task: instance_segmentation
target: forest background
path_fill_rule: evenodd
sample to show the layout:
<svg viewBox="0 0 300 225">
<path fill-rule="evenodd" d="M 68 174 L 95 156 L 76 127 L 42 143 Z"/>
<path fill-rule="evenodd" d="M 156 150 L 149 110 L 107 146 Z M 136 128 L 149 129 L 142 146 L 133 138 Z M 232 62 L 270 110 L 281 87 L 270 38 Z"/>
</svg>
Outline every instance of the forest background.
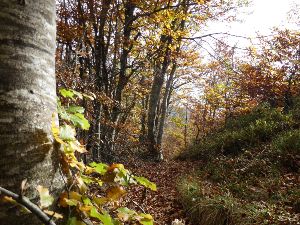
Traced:
<svg viewBox="0 0 300 225">
<path fill-rule="evenodd" d="M 132 2 L 126 3 L 110 2 L 60 1 L 57 6 L 58 21 L 57 50 L 57 69 L 58 87 L 71 88 L 79 91 L 95 93 L 97 101 L 80 103 L 86 108 L 86 114 L 93 126 L 86 132 L 81 134 L 81 140 L 86 146 L 94 160 L 113 160 L 119 153 L 142 145 L 147 146 L 147 152 L 157 158 L 162 158 L 164 148 L 166 154 L 175 154 L 193 139 L 197 140 L 231 116 L 249 110 L 263 101 L 267 101 L 273 106 L 287 107 L 288 101 L 284 96 L 293 95 L 296 91 L 297 71 L 289 62 L 297 60 L 297 52 L 292 52 L 297 46 L 297 32 L 275 29 L 271 36 L 258 36 L 255 40 L 260 46 L 247 46 L 242 49 L 237 45 L 226 43 L 226 38 L 232 38 L 231 34 L 215 33 L 202 34 L 209 22 L 221 20 L 230 22 L 236 18 L 234 11 L 246 2 L 230 1 L 184 2 L 176 4 L 171 2 L 149 3 Z M 174 143 L 174 146 L 163 147 L 163 136 L 168 144 Z M 193 88 L 201 89 L 195 94 L 189 94 Z M 208 48 L 207 53 L 202 53 Z"/>
<path fill-rule="evenodd" d="M 117 160 L 131 161 L 126 156 L 147 158 L 154 161 L 169 160 L 177 157 L 190 160 L 201 159 L 210 162 L 193 177 L 180 182 L 179 188 L 183 201 L 187 208 L 192 210 L 192 217 L 197 224 L 210 224 L 207 214 L 221 219 L 214 219 L 216 224 L 222 224 L 234 215 L 236 224 L 272 223 L 276 221 L 280 224 L 298 220 L 297 212 L 299 192 L 298 175 L 289 176 L 290 169 L 281 174 L 282 168 L 277 168 L 276 173 L 285 178 L 273 185 L 276 190 L 282 190 L 282 186 L 289 178 L 295 184 L 289 194 L 284 194 L 280 191 L 275 194 L 266 187 L 270 184 L 266 176 L 275 177 L 272 165 L 252 183 L 258 182 L 261 187 L 257 189 L 256 184 L 247 184 L 248 180 L 241 182 L 242 178 L 229 179 L 227 173 L 234 174 L 241 170 L 251 170 L 253 165 L 275 162 L 279 165 L 286 164 L 295 172 L 299 166 L 299 152 L 290 147 L 281 147 L 288 144 L 298 146 L 295 141 L 298 134 L 295 108 L 298 108 L 300 48 L 298 3 L 291 3 L 283 26 L 273 27 L 268 33 L 266 27 L 262 32 L 249 35 L 251 28 L 249 21 L 247 27 L 235 24 L 235 29 L 224 30 L 220 24 L 229 24 L 242 18 L 237 12 L 247 9 L 248 1 L 200 1 L 116 2 L 108 0 L 104 3 L 85 1 L 69 2 L 61 1 L 58 6 L 57 69 L 58 87 L 70 88 L 83 92 L 93 92 L 96 96 L 97 101 L 80 103 L 87 109 L 86 114 L 92 125 L 89 131 L 80 133 L 81 142 L 86 145 L 89 152 L 86 159 L 91 158 L 96 161 L 112 161 Z M 239 208 L 243 201 L 264 200 L 265 196 L 284 196 L 276 202 L 248 205 L 237 215 L 227 208 Z M 258 8 L 266 15 L 258 22 L 262 27 L 273 19 L 267 12 L 273 11 L 266 8 Z M 290 155 L 281 160 L 270 158 L 274 152 L 274 148 L 281 149 L 283 155 Z M 243 155 L 237 159 L 231 156 L 247 152 L 250 148 L 252 159 L 248 162 Z M 225 208 L 224 211 L 213 211 L 206 205 L 214 205 Z M 291 202 L 286 207 L 293 207 L 292 211 L 281 208 L 281 201 Z M 254 191 L 259 197 L 243 197 L 249 191 Z M 217 182 L 218 190 L 208 188 L 211 182 Z M 290 112 L 294 122 L 286 122 L 286 117 Z M 228 194 L 244 200 L 236 200 L 226 197 Z M 203 176 L 210 180 L 208 184 L 201 181 Z M 269 149 L 267 160 L 262 152 Z M 262 216 L 265 210 L 269 213 L 269 217 Z M 280 132 L 279 138 L 270 139 Z M 264 146 L 256 150 L 252 149 L 259 145 Z M 274 142 L 273 147 L 265 147 Z M 238 221 L 242 217 L 248 219 Z"/>
<path fill-rule="evenodd" d="M 274 27 L 270 34 L 258 34 L 252 38 L 226 31 L 215 31 L 208 29 L 214 24 L 229 23 L 239 19 L 239 9 L 248 7 L 249 1 L 187 0 L 178 1 L 100 0 L 57 0 L 56 5 L 56 21 L 57 29 L 55 58 L 58 101 L 58 113 L 61 125 L 60 129 L 52 120 L 52 130 L 54 138 L 64 149 L 61 165 L 70 186 L 66 194 L 61 195 L 59 204 L 64 207 L 75 207 L 80 216 L 69 218 L 69 224 L 82 223 L 84 217 L 91 217 L 105 223 L 108 218 L 113 225 L 113 220 L 102 207 L 102 198 L 86 199 L 85 193 L 94 194 L 94 184 L 101 186 L 103 182 L 114 183 L 106 190 L 105 205 L 109 198 L 113 203 L 124 195 L 121 185 L 135 182 L 155 191 L 157 186 L 143 177 L 134 176 L 120 164 L 110 164 L 117 161 L 126 164 L 134 170 L 155 180 L 158 184 L 167 187 L 171 182 L 173 190 L 169 193 L 165 192 L 159 197 L 170 196 L 174 204 L 177 193 L 190 218 L 181 220 L 174 220 L 178 214 L 158 216 L 158 223 L 199 224 L 299 224 L 299 136 L 299 65 L 300 61 L 299 14 L 299 4 L 293 2 L 286 18 L 294 26 L 284 27 Z M 122 208 L 116 215 L 125 222 L 132 217 L 142 224 L 154 224 L 150 214 L 132 212 Z M 39 187 L 40 198 L 47 197 L 49 191 Z M 143 211 L 147 204 L 143 201 L 135 207 Z M 157 198 L 150 193 L 151 202 Z M 91 190 L 85 187 L 92 182 Z M 26 1 L 17 4 L 26 6 Z M 69 191 L 76 185 L 76 191 Z M 115 178 L 119 181 L 116 187 Z M 186 161 L 180 162 L 173 159 Z"/>
</svg>

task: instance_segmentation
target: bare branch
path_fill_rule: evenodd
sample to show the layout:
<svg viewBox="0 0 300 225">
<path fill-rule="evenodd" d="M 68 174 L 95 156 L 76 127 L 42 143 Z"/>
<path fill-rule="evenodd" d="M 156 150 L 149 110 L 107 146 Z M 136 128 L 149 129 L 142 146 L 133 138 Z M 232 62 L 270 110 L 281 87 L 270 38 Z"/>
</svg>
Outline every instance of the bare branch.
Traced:
<svg viewBox="0 0 300 225">
<path fill-rule="evenodd" d="M 28 198 L 14 193 L 4 188 L 0 187 L 0 194 L 3 194 L 10 197 L 20 204 L 24 206 L 29 210 L 35 215 L 39 218 L 40 221 L 47 225 L 56 225 L 47 214 L 44 213 L 38 206 L 31 202 Z"/>
<path fill-rule="evenodd" d="M 182 37 L 182 39 L 191 40 L 202 39 L 206 37 L 211 37 L 215 35 L 223 35 L 235 37 L 247 39 L 251 40 L 250 39 L 252 38 L 248 37 L 244 37 L 246 36 L 232 34 L 225 32 L 214 32 L 216 33 L 211 33 L 200 36 L 192 37 Z"/>
</svg>

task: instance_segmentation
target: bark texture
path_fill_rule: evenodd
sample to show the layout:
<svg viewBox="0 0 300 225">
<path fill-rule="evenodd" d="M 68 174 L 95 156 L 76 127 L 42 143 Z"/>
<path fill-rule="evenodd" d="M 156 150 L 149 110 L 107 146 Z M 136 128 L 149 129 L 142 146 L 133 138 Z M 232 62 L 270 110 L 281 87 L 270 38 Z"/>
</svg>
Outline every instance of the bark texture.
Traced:
<svg viewBox="0 0 300 225">
<path fill-rule="evenodd" d="M 21 182 L 25 177 L 30 185 L 25 195 L 34 200 L 37 196 L 36 186 L 40 185 L 50 188 L 53 193 L 61 188 L 62 184 L 58 169 L 58 148 L 54 144 L 51 132 L 51 125 L 52 115 L 56 110 L 55 53 L 55 37 L 56 33 L 55 10 L 55 0 L 0 0 L 0 186 L 18 193 Z M 16 216 L 14 211 L 2 205 L 0 209 L 0 225 L 42 224 L 33 215 L 25 216 Z"/>
</svg>

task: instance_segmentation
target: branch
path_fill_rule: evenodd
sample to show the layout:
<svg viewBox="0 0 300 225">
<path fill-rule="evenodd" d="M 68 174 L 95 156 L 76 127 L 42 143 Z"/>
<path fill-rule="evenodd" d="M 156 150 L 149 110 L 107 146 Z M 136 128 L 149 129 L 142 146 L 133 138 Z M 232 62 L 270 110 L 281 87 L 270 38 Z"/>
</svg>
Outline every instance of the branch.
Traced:
<svg viewBox="0 0 300 225">
<path fill-rule="evenodd" d="M 167 6 L 156 9 L 152 10 L 154 11 L 142 13 L 135 15 L 132 19 L 132 21 L 134 21 L 140 18 L 150 16 L 157 13 L 161 11 L 177 8 L 181 6 L 191 6 L 199 4 L 197 3 L 188 3 L 190 4 L 184 3 L 178 3 L 177 5 L 173 5 L 173 6 L 169 4 Z"/>
<path fill-rule="evenodd" d="M 27 197 L 16 194 L 4 188 L 0 187 L 0 194 L 3 194 L 10 197 L 20 204 L 24 206 L 29 210 L 35 215 L 39 218 L 40 221 L 47 225 L 56 225 L 47 214 L 46 214 L 36 205 L 30 201 Z"/>
<path fill-rule="evenodd" d="M 190 40 L 201 39 L 202 39 L 206 37 L 211 37 L 215 35 L 223 35 L 235 37 L 247 39 L 251 39 L 251 38 L 239 35 L 232 34 L 224 32 L 218 32 L 214 33 L 206 34 L 205 35 L 194 37 L 182 37 L 182 39 Z"/>
</svg>

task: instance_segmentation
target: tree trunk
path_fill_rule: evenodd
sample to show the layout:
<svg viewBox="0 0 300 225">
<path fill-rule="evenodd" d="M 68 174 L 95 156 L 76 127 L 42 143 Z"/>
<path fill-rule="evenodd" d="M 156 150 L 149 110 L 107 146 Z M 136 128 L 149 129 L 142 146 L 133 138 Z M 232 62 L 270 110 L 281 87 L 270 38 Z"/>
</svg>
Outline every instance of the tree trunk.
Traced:
<svg viewBox="0 0 300 225">
<path fill-rule="evenodd" d="M 159 147 L 157 144 L 157 139 L 155 123 L 156 118 L 158 114 L 157 107 L 158 107 L 161 90 L 163 85 L 166 72 L 169 65 L 169 52 L 167 49 L 166 51 L 162 65 L 155 65 L 154 78 L 153 83 L 151 89 L 149 100 L 148 114 L 147 129 L 147 141 L 149 153 L 157 159 L 159 160 L 160 155 L 159 151 Z"/>
<path fill-rule="evenodd" d="M 141 124 L 140 135 L 139 139 L 140 143 L 145 144 L 146 136 L 146 126 L 147 116 L 146 116 L 148 104 L 149 99 L 149 95 L 145 96 L 142 100 L 142 107 L 141 120 L 140 118 Z"/>
<path fill-rule="evenodd" d="M 166 83 L 166 86 L 165 91 L 161 105 L 161 112 L 159 126 L 158 131 L 157 144 L 159 148 L 159 154 L 160 159 L 163 159 L 163 150 L 161 146 L 164 130 L 165 121 L 167 116 L 168 106 L 168 98 L 170 95 L 171 90 L 171 86 L 173 81 L 177 65 L 175 64 L 173 64 L 169 77 Z"/>
<path fill-rule="evenodd" d="M 37 195 L 36 186 L 40 185 L 50 188 L 50 192 L 58 192 L 63 183 L 58 170 L 59 153 L 58 146 L 54 145 L 51 129 L 52 114 L 56 112 L 55 52 L 55 36 L 56 32 L 55 9 L 55 0 L 30 0 L 22 1 L 0 0 L 0 154 L 0 186 L 19 194 L 19 188 L 22 180 L 27 179 L 29 186 L 25 196 L 36 200 Z M 0 205 L 0 217 L 1 225 L 42 224 L 31 214 L 24 216 L 17 216 L 12 210 L 8 210 L 7 205 Z"/>
</svg>

